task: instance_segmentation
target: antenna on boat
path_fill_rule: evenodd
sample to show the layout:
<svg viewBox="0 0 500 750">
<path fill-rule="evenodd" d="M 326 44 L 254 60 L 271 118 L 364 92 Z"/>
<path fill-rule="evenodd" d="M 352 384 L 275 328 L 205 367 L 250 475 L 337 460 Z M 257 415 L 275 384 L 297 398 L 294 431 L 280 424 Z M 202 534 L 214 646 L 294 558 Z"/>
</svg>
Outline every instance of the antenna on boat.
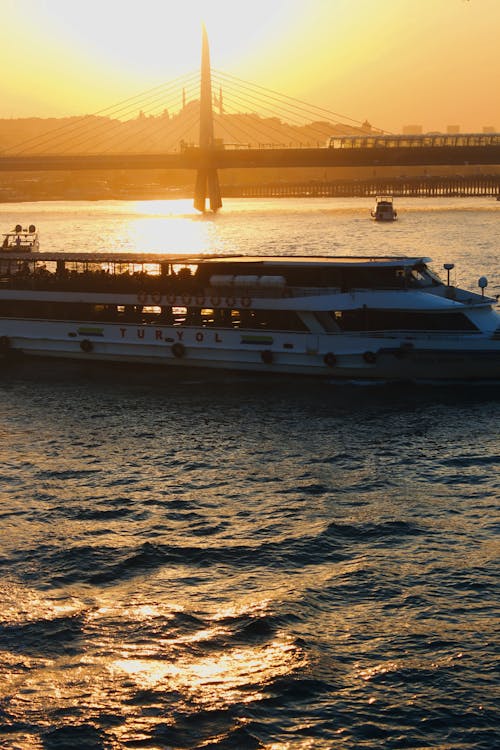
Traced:
<svg viewBox="0 0 500 750">
<path fill-rule="evenodd" d="M 488 282 L 487 277 L 483 276 L 481 277 L 480 277 L 478 281 L 478 285 L 481 289 L 482 296 L 484 297 L 484 291 L 487 286 L 488 286 Z"/>
<path fill-rule="evenodd" d="M 447 286 L 450 286 L 450 271 L 455 267 L 453 263 L 445 263 L 443 267 L 447 272 Z"/>
</svg>

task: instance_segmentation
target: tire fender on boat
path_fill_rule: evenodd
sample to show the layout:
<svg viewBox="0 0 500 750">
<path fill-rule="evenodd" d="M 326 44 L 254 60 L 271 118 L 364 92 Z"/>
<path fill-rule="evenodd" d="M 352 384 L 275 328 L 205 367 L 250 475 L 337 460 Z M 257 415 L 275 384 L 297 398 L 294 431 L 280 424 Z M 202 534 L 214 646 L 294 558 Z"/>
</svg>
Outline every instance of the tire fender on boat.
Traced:
<svg viewBox="0 0 500 750">
<path fill-rule="evenodd" d="M 174 357 L 179 358 L 180 358 L 184 357 L 185 353 L 185 348 L 183 344 L 179 342 L 177 342 L 172 345 L 171 350 L 172 353 Z"/>
<path fill-rule="evenodd" d="M 331 352 L 329 352 L 324 355 L 323 362 L 329 367 L 334 367 L 337 363 L 337 357 Z"/>
<path fill-rule="evenodd" d="M 263 350 L 260 354 L 262 362 L 266 364 L 271 364 L 273 361 L 273 355 L 272 351 L 268 350 Z"/>
<path fill-rule="evenodd" d="M 10 350 L 11 345 L 9 337 L 5 336 L 0 336 L 0 353 L 5 353 Z"/>
<path fill-rule="evenodd" d="M 371 351 L 367 351 L 363 353 L 363 358 L 365 362 L 369 364 L 373 364 L 376 362 L 377 358 L 376 354 Z"/>
<path fill-rule="evenodd" d="M 91 352 L 93 349 L 93 344 L 90 340 L 86 339 L 84 339 L 80 342 L 80 346 L 81 350 L 87 353 Z"/>
</svg>

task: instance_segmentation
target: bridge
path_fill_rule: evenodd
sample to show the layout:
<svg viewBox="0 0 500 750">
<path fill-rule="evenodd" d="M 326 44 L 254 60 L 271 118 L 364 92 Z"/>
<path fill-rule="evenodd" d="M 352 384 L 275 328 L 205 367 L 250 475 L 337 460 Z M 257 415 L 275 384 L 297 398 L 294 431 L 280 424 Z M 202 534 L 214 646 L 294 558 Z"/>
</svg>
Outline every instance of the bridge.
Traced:
<svg viewBox="0 0 500 750">
<path fill-rule="evenodd" d="M 87 122 L 89 133 L 99 125 L 99 118 L 87 117 L 72 127 L 58 129 L 44 138 L 27 140 L 17 151 L 11 147 L 0 154 L 0 171 L 145 170 L 195 170 L 196 176 L 194 204 L 197 209 L 204 212 L 208 198 L 211 210 L 216 211 L 222 204 L 217 170 L 241 168 L 332 167 L 389 167 L 478 165 L 485 166 L 500 166 L 500 134 L 473 134 L 458 136 L 397 136 L 372 129 L 368 123 L 331 124 L 331 120 L 315 122 L 315 128 L 301 129 L 305 139 L 317 138 L 316 144 L 297 143 L 299 128 L 288 126 L 291 140 L 286 146 L 282 143 L 267 143 L 255 145 L 241 140 L 242 127 L 240 115 L 238 136 L 229 144 L 227 140 L 232 134 L 223 114 L 221 81 L 235 88 L 239 80 L 219 74 L 219 97 L 214 97 L 207 34 L 203 28 L 199 97 L 193 118 L 183 121 L 185 130 L 192 130 L 194 118 L 199 128 L 197 145 L 177 135 L 180 146 L 175 150 L 160 149 L 146 153 L 116 153 L 116 143 L 103 149 L 102 153 L 78 153 L 78 147 L 85 144 L 88 137 L 82 127 Z M 275 92 L 251 90 L 250 99 L 256 102 L 259 94 L 264 107 L 274 116 L 277 99 Z M 271 124 L 275 117 L 259 123 L 261 136 L 268 141 L 277 137 L 278 127 Z M 304 104 L 285 96 L 283 110 L 294 118 L 304 108 Z M 70 145 L 55 153 L 60 135 L 68 137 Z M 224 131 L 226 138 L 215 138 L 215 126 Z M 314 116 L 323 118 L 327 111 L 315 107 Z M 161 99 L 162 92 L 152 91 L 153 101 Z M 238 89 L 234 95 L 235 102 L 241 101 L 241 93 Z M 218 103 L 219 113 L 214 112 L 214 98 Z M 195 82 L 187 79 L 192 91 Z M 249 126 L 242 134 L 250 136 Z M 283 127 L 277 140 L 283 140 Z M 127 111 L 123 106 L 118 116 Z"/>
<path fill-rule="evenodd" d="M 189 147 L 179 153 L 124 154 L 28 155 L 0 156 L 0 169 L 5 171 L 89 170 L 136 169 L 219 169 L 242 168 L 301 167 L 353 167 L 448 165 L 500 165 L 500 140 L 498 144 L 491 143 L 481 146 L 423 146 L 419 149 L 407 146 L 388 148 L 365 146 L 350 150 L 339 150 L 326 147 L 312 148 L 255 148 L 237 149 Z"/>
</svg>

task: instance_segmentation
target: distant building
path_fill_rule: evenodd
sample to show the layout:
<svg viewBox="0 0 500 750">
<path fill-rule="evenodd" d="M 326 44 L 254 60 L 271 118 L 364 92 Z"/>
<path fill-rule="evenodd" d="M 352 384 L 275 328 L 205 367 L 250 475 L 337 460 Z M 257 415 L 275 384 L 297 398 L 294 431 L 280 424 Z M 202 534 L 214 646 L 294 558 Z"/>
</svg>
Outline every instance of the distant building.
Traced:
<svg viewBox="0 0 500 750">
<path fill-rule="evenodd" d="M 446 133 L 449 134 L 459 134 L 460 132 L 460 126 L 458 125 L 448 125 L 446 129 Z"/>
<path fill-rule="evenodd" d="M 423 129 L 422 125 L 410 124 L 411 125 L 407 125 L 403 126 L 402 130 L 402 134 L 405 135 L 419 135 L 423 133 Z"/>
</svg>

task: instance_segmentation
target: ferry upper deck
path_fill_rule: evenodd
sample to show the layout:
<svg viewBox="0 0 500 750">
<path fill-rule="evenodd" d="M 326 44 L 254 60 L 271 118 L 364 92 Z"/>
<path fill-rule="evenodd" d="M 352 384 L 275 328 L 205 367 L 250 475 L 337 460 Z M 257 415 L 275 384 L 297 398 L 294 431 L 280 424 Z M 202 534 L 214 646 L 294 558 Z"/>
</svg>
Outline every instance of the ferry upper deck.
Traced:
<svg viewBox="0 0 500 750">
<path fill-rule="evenodd" d="M 389 266 L 406 267 L 430 262 L 430 258 L 419 256 L 298 256 L 261 255 L 257 256 L 209 254 L 203 255 L 190 255 L 158 253 L 108 252 L 39 252 L 35 254 L 23 252 L 12 252 L 4 253 L 0 252 L 0 261 L 25 261 L 36 264 L 51 262 L 87 264 L 124 264 L 143 265 L 164 264 L 183 265 L 232 264 L 268 267 L 277 265 L 293 267 L 304 266 L 313 268 L 339 266 Z"/>
</svg>

